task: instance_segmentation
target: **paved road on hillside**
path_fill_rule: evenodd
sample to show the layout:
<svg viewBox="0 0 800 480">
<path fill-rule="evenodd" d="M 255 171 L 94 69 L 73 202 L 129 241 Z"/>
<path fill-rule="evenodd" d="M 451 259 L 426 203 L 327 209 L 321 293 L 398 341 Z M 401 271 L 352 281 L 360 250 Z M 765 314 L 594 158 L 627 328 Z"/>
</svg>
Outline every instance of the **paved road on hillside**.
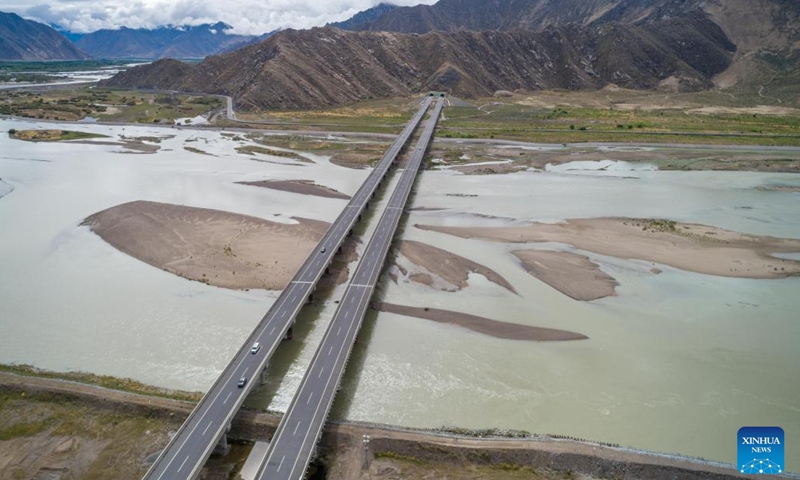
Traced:
<svg viewBox="0 0 800 480">
<path fill-rule="evenodd" d="M 273 438 L 265 461 L 256 478 L 262 480 L 302 480 L 331 406 L 357 335 L 390 246 L 421 163 L 433 133 L 445 100 L 440 99 L 416 147 L 411 156 L 375 230 L 319 347 L 296 393 Z"/>
<path fill-rule="evenodd" d="M 316 284 L 387 172 L 430 106 L 432 98 L 426 98 L 418 111 L 337 219 L 331 226 L 288 285 L 197 406 L 145 476 L 146 480 L 170 480 L 195 478 L 221 437 L 225 434 L 233 417 L 254 385 L 258 383 L 259 375 L 293 323 L 298 313 L 313 291 Z M 258 352 L 252 354 L 250 349 L 257 341 L 262 346 Z M 241 377 L 247 378 L 247 383 L 243 388 L 236 385 Z"/>
</svg>

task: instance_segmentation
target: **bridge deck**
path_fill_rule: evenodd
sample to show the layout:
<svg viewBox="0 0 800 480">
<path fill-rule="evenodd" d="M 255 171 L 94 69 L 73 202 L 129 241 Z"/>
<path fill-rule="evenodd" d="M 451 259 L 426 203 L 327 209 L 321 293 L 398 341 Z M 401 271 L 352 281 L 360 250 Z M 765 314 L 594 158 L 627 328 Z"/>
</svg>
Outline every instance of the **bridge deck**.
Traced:
<svg viewBox="0 0 800 480">
<path fill-rule="evenodd" d="M 329 229 L 273 305 L 181 427 L 143 478 L 149 480 L 192 479 L 196 477 L 217 443 L 226 432 L 232 419 L 255 384 L 259 375 L 293 323 L 298 313 L 314 289 L 316 284 L 373 194 L 428 109 L 432 100 L 426 98 L 417 112 Z M 257 341 L 263 346 L 257 354 L 250 354 L 250 348 Z M 238 379 L 243 376 L 250 379 L 243 389 L 237 386 Z"/>
<path fill-rule="evenodd" d="M 347 362 L 390 246 L 421 163 L 433 133 L 444 102 L 440 99 L 413 153 L 368 244 L 335 314 L 290 406 L 283 418 L 270 444 L 266 459 L 256 478 L 274 480 L 299 480 L 303 478 L 342 377 Z"/>
</svg>

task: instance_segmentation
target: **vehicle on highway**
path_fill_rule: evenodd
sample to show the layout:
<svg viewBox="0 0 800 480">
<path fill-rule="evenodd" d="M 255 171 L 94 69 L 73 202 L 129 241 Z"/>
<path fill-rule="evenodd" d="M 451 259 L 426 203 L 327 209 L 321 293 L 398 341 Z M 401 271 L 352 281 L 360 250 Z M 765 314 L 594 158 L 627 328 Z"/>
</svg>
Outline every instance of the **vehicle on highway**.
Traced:
<svg viewBox="0 0 800 480">
<path fill-rule="evenodd" d="M 324 246 L 320 251 L 320 253 L 324 253 L 326 252 L 326 248 Z"/>
<path fill-rule="evenodd" d="M 246 384 L 247 382 L 247 377 L 243 376 L 239 379 L 237 386 L 238 385 L 239 388 L 243 388 Z"/>
<path fill-rule="evenodd" d="M 257 354 L 261 347 L 261 344 L 258 342 L 255 342 L 251 348 L 250 350 L 251 354 Z"/>
</svg>

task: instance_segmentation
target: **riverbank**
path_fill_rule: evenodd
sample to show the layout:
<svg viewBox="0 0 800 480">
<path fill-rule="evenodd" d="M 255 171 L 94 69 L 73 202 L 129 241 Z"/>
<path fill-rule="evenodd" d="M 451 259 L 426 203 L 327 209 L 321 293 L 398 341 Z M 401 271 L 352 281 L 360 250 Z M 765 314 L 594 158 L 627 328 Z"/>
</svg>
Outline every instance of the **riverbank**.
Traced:
<svg viewBox="0 0 800 480">
<path fill-rule="evenodd" d="M 742 478 L 730 466 L 677 457 L 647 453 L 592 442 L 519 432 L 422 431 L 345 422 L 327 424 L 321 441 L 319 460 L 329 479 L 383 479 L 412 475 L 421 470 L 447 472 L 448 478 L 467 478 L 477 470 L 483 473 L 482 478 L 521 478 L 540 479 L 583 478 L 588 480 L 624 476 L 628 479 L 715 479 Z M 43 472 L 54 472 L 60 477 L 99 478 L 112 469 L 119 480 L 140 478 L 148 468 L 146 461 L 167 443 L 170 431 L 174 431 L 193 408 L 193 403 L 114 390 L 49 378 L 37 378 L 0 372 L 0 469 L 16 478 L 32 478 Z M 269 440 L 281 418 L 275 414 L 243 410 L 235 417 L 230 437 L 248 442 Z M 226 478 L 240 468 L 244 455 L 240 448 L 232 458 L 211 458 L 204 471 L 205 478 Z M 362 440 L 366 434 L 371 439 L 365 460 Z"/>
</svg>

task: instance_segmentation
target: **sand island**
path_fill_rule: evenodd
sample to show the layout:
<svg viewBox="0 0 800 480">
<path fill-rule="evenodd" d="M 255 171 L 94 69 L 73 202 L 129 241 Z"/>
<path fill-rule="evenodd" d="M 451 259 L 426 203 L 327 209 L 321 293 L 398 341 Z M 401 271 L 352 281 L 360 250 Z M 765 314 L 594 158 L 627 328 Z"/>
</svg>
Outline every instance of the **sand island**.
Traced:
<svg viewBox="0 0 800 480">
<path fill-rule="evenodd" d="M 439 323 L 454 325 L 479 333 L 496 338 L 512 340 L 539 341 L 551 342 L 581 340 L 589 338 L 582 334 L 568 331 L 520 324 L 496 320 L 469 314 L 447 310 L 405 306 L 379 302 L 372 305 L 373 309 L 384 312 L 388 312 L 400 315 L 430 320 Z"/>
<path fill-rule="evenodd" d="M 711 226 L 676 222 L 671 220 L 616 218 L 595 218 L 591 219 L 574 219 L 554 224 L 538 223 L 509 227 L 453 227 L 417 225 L 417 228 L 465 238 L 515 244 L 550 242 L 563 243 L 583 251 L 625 259 L 643 260 L 695 273 L 736 278 L 775 279 L 800 275 L 800 261 L 777 258 L 775 254 L 800 252 L 800 240 L 739 233 Z M 522 251 L 514 253 L 528 272 L 562 292 L 578 300 L 591 300 L 613 294 L 614 280 L 584 256 L 560 252 Z"/>
<path fill-rule="evenodd" d="M 407 275 L 410 281 L 432 287 L 442 283 L 435 281 L 440 279 L 448 285 L 441 290 L 461 290 L 467 286 L 470 272 L 482 275 L 492 282 L 512 292 L 518 293 L 508 281 L 493 270 L 482 265 L 448 251 L 421 242 L 404 240 L 398 242 L 398 253 L 423 270 L 418 272 L 409 273 L 399 265 L 395 264 L 403 275 Z"/>
<path fill-rule="evenodd" d="M 311 180 L 263 180 L 265 181 L 237 182 L 239 184 L 266 188 L 305 195 L 317 196 L 327 198 L 350 200 L 351 197 L 332 188 L 317 184 Z"/>
<path fill-rule="evenodd" d="M 153 266 L 186 278 L 221 287 L 235 289 L 257 289 L 278 290 L 283 289 L 328 228 L 328 223 L 294 217 L 295 224 L 286 224 L 223 211 L 144 201 L 136 201 L 113 207 L 90 216 L 82 223 L 114 247 L 127 254 Z"/>
</svg>

